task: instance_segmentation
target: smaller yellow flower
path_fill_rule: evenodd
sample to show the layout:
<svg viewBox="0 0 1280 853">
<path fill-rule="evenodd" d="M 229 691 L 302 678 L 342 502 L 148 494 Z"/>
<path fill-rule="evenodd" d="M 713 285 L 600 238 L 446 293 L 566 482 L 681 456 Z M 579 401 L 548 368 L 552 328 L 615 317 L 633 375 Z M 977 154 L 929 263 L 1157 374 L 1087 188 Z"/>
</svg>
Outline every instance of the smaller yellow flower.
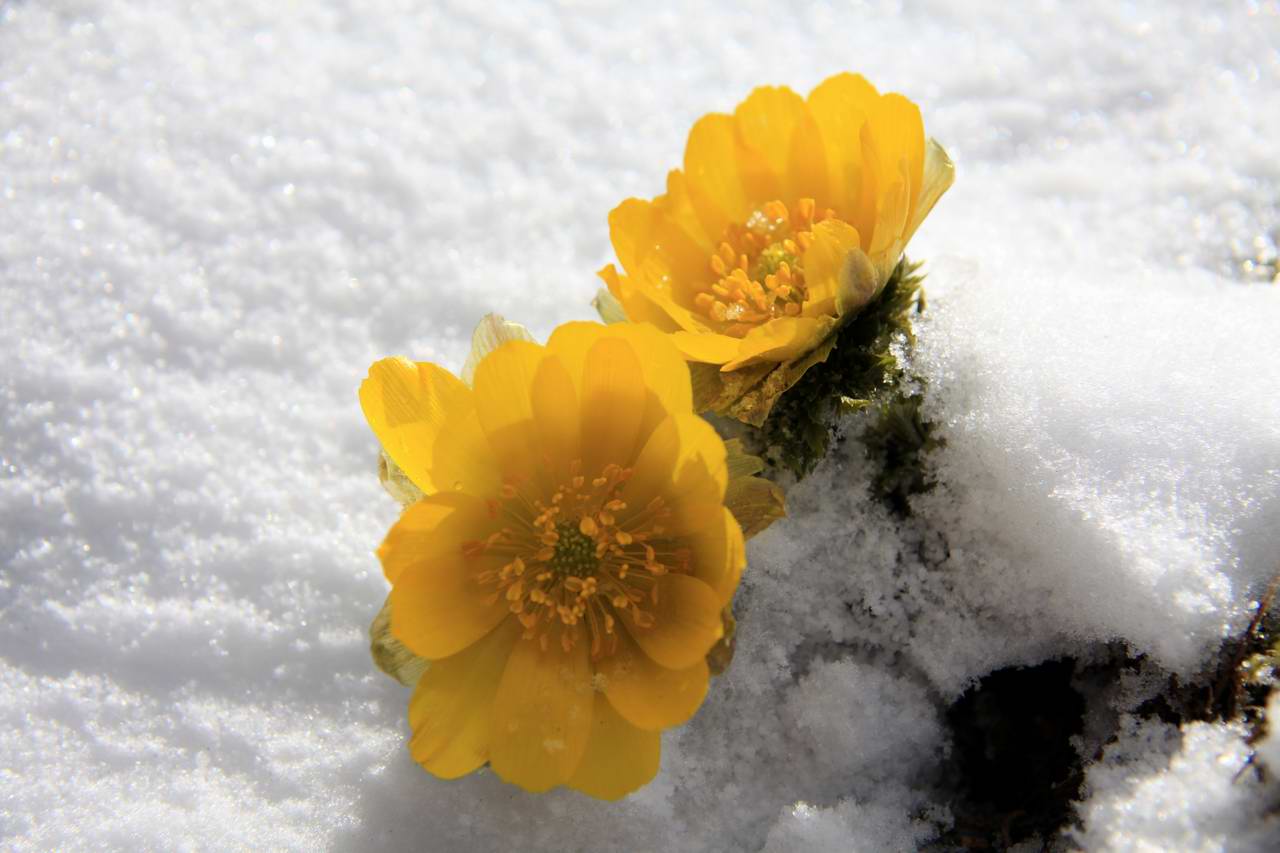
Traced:
<svg viewBox="0 0 1280 853">
<path fill-rule="evenodd" d="M 390 462 L 383 465 L 384 484 L 408 506 L 378 551 L 392 593 L 374 628 L 378 664 L 415 687 L 409 710 L 412 755 L 428 772 L 453 779 L 488 763 L 501 778 L 534 792 L 564 784 L 595 797 L 615 800 L 649 781 L 659 768 L 660 732 L 691 718 L 706 694 L 710 669 L 707 658 L 725 638 L 724 615 L 746 563 L 742 528 L 726 505 L 731 479 L 762 505 L 755 524 L 777 517 L 764 493 L 742 485 L 745 464 L 693 410 L 688 371 L 677 349 L 662 334 L 644 325 L 572 323 L 557 328 L 545 347 L 531 342 L 521 328 L 490 317 L 477 333 L 477 353 L 464 372 L 471 386 L 435 365 L 394 358 L 375 362 L 359 392 L 363 411 Z M 380 643 L 379 624 L 392 635 Z"/>
<path fill-rule="evenodd" d="M 803 362 L 882 290 L 909 240 L 953 179 L 953 164 L 936 141 L 926 140 L 918 107 L 899 94 L 880 95 L 861 75 L 842 74 L 826 79 L 804 99 L 786 87 L 756 89 L 731 115 L 711 113 L 694 124 L 686 145 L 683 170 L 669 172 L 666 194 L 649 201 L 631 198 L 610 212 L 610 234 L 623 274 L 609 264 L 599 273 L 629 320 L 649 323 L 668 333 L 689 361 L 718 366 L 725 387 L 714 407 L 752 423 L 761 422 L 775 398 L 826 353 Z M 791 368 L 772 378 L 768 393 L 745 411 L 728 407 L 781 365 Z"/>
</svg>

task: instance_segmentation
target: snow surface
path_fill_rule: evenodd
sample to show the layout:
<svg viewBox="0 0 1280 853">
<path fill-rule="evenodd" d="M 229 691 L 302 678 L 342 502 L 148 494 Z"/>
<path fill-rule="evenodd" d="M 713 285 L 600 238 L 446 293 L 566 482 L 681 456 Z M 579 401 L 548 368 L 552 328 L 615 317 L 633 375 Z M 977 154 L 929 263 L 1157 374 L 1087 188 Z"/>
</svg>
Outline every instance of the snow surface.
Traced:
<svg viewBox="0 0 1280 853">
<path fill-rule="evenodd" d="M 1090 771 L 1077 843 L 1096 849 L 1263 847 L 1277 832 L 1261 815 L 1275 788 L 1250 773 L 1232 782 L 1249 751 L 1234 727 L 1193 724 L 1180 732 L 1126 715 L 1167 673 L 1193 674 L 1243 623 L 1280 550 L 1280 291 L 1269 283 L 1280 228 L 1280 11 L 1275 3 L 1114 2 L 767 4 L 363 2 L 225 3 L 68 0 L 0 4 L 0 513 L 0 839 L 12 849 L 755 849 L 910 850 L 949 826 L 949 793 L 937 770 L 951 743 L 941 713 L 969 684 L 998 667 L 1093 653 L 1114 640 L 1147 657 L 1145 683 L 1097 699 L 1081 755 L 1120 735 Z M 364 630 L 386 591 L 371 551 L 396 514 L 374 477 L 375 450 L 354 395 L 371 360 L 395 352 L 461 367 L 473 323 L 495 310 L 545 335 L 559 321 L 589 317 L 595 270 L 610 257 L 605 215 L 622 197 L 657 193 L 697 115 L 730 108 L 756 84 L 786 83 L 801 90 L 844 68 L 911 95 L 956 161 L 959 179 L 912 244 L 912 256 L 929 260 L 929 301 L 916 364 L 948 443 L 931 461 L 942 484 L 902 523 L 868 497 L 862 448 L 852 439 L 789 497 L 793 514 L 750 545 L 736 661 L 693 722 L 665 737 L 662 773 L 650 787 L 615 805 L 564 792 L 531 797 L 485 774 L 446 784 L 419 771 L 404 749 L 406 691 L 371 669 Z"/>
</svg>

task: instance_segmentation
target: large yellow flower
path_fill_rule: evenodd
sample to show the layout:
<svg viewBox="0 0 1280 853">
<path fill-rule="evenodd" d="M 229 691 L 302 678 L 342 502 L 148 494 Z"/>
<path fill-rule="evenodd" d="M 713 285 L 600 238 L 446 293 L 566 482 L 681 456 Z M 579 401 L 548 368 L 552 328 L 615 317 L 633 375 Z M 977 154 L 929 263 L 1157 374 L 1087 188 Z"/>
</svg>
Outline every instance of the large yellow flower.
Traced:
<svg viewBox="0 0 1280 853">
<path fill-rule="evenodd" d="M 557 328 L 545 347 L 527 340 L 506 340 L 474 364 L 472 387 L 436 365 L 393 357 L 373 364 L 359 394 L 369 424 L 413 495 L 378 552 L 391 587 L 390 632 L 412 655 L 429 661 L 410 702 L 411 755 L 437 777 L 457 778 L 488 762 L 499 777 L 535 792 L 564 784 L 598 798 L 615 799 L 648 782 L 658 769 L 661 730 L 685 722 L 703 702 L 709 680 L 707 655 L 724 635 L 722 617 L 746 564 L 742 529 L 724 503 L 730 475 L 725 442 L 692 411 L 689 371 L 676 348 L 658 331 L 643 325 L 572 323 Z"/>
<path fill-rule="evenodd" d="M 652 324 L 669 334 L 688 360 L 720 366 L 721 373 L 751 371 L 729 382 L 739 395 L 774 367 L 806 357 L 880 292 L 902 255 L 905 245 L 953 179 L 953 167 L 943 148 L 925 137 L 918 107 L 899 94 L 880 95 L 861 75 L 842 74 L 826 79 L 804 99 L 788 88 L 758 88 L 730 115 L 714 113 L 701 118 L 690 131 L 682 168 L 669 173 L 666 193 L 652 200 L 628 199 L 610 213 L 610 234 L 623 274 L 610 265 L 599 273 L 629 319 Z"/>
</svg>

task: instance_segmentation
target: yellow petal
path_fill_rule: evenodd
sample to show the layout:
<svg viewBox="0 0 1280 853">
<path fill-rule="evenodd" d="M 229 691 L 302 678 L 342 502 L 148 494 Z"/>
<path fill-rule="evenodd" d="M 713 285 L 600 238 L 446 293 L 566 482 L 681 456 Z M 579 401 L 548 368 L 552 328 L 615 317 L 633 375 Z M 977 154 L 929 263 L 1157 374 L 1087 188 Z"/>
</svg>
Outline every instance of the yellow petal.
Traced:
<svg viewBox="0 0 1280 853">
<path fill-rule="evenodd" d="M 403 572 L 415 566 L 461 553 L 464 542 L 484 540 L 497 527 L 484 500 L 464 493 L 444 492 L 424 497 L 406 509 L 388 533 L 378 551 L 387 580 L 394 585 Z"/>
<path fill-rule="evenodd" d="M 660 760 L 660 736 L 658 732 L 643 731 L 630 724 L 614 711 L 604 697 L 597 694 L 594 700 L 590 740 L 578 768 L 568 782 L 569 786 L 587 795 L 604 800 L 616 800 L 650 782 L 658 771 Z"/>
<path fill-rule="evenodd" d="M 639 357 L 628 341 L 613 337 L 600 337 L 588 351 L 582 374 L 581 387 L 581 429 L 588 438 L 583 447 L 583 459 L 588 472 L 600 472 L 610 463 L 625 465 L 635 458 L 647 398 Z"/>
<path fill-rule="evenodd" d="M 721 364 L 736 358 L 741 340 L 731 336 L 713 333 L 698 333 L 679 331 L 672 334 L 672 340 L 689 361 Z"/>
<path fill-rule="evenodd" d="M 722 371 L 729 371 L 760 362 L 785 362 L 803 355 L 818 346 L 835 328 L 835 319 L 831 317 L 785 317 L 772 320 L 754 328 L 743 338 L 738 359 L 722 366 Z"/>
<path fill-rule="evenodd" d="M 509 620 L 457 654 L 434 662 L 418 681 L 409 705 L 408 720 L 413 733 L 409 746 L 412 757 L 428 771 L 441 778 L 450 779 L 466 775 L 481 766 L 488 760 L 493 703 L 510 651 L 520 635 L 519 624 Z"/>
<path fill-rule="evenodd" d="M 500 345 L 511 340 L 519 340 L 533 342 L 533 338 L 526 327 L 520 324 L 507 321 L 499 315 L 490 313 L 484 316 L 473 332 L 471 349 L 461 374 L 462 380 L 469 385 L 473 383 L 475 369 L 481 360 Z"/>
<path fill-rule="evenodd" d="M 692 307 L 694 297 L 713 279 L 707 247 L 702 246 L 671 219 L 661 202 L 629 198 L 609 213 L 610 237 L 617 256 L 627 274 L 650 289 L 661 292 L 669 299 L 687 308 Z"/>
<path fill-rule="evenodd" d="M 644 282 L 619 274 L 613 265 L 607 265 L 597 273 L 608 287 L 611 294 L 618 300 L 625 312 L 626 318 L 633 322 L 651 324 L 663 332 L 671 332 L 682 329 L 695 331 L 709 327 L 687 308 L 677 304 L 666 294 L 649 286 Z"/>
<path fill-rule="evenodd" d="M 547 352 L 538 344 L 522 341 L 509 341 L 488 354 L 476 368 L 474 387 L 475 406 L 481 427 L 505 475 L 510 479 L 523 480 L 540 464 L 537 436 L 533 426 L 532 387 L 534 377 Z"/>
<path fill-rule="evenodd" d="M 896 264 L 903 245 L 903 239 L 922 178 L 925 146 L 922 125 L 918 108 L 900 95 L 890 94 L 877 101 L 861 131 L 861 139 L 866 171 L 875 177 L 874 196 L 871 200 L 874 219 L 874 229 L 859 228 L 864 247 L 879 271 L 891 271 Z"/>
<path fill-rule="evenodd" d="M 359 393 L 362 409 L 371 428 L 387 453 L 414 484 L 424 491 L 433 491 L 438 487 L 432 477 L 432 449 L 447 418 L 471 407 L 471 392 L 462 382 L 447 371 L 432 364 L 411 362 L 407 359 L 396 357 L 381 360 L 372 365 Z"/>
<path fill-rule="evenodd" d="M 690 719 L 701 705 L 708 688 L 709 671 L 705 658 L 681 670 L 667 669 L 654 662 L 626 632 L 621 632 L 617 652 L 601 660 L 596 669 L 603 677 L 605 695 L 615 710 L 634 726 L 649 731 L 656 731 L 680 725 Z"/>
<path fill-rule="evenodd" d="M 561 482 L 568 476 L 572 461 L 581 458 L 580 435 L 581 422 L 578 397 L 573 380 L 560 358 L 551 355 L 540 362 L 533 378 L 531 392 L 531 403 L 542 456 L 546 461 L 553 476 Z"/>
<path fill-rule="evenodd" d="M 807 116 L 804 100 L 788 87 L 758 87 L 735 110 L 734 117 L 739 135 L 746 145 L 758 153 L 769 166 L 769 180 L 754 187 L 748 186 L 748 192 L 755 199 L 761 201 L 785 196 L 790 168 L 792 138 L 797 125 Z"/>
<path fill-rule="evenodd" d="M 580 624 L 568 629 L 577 640 L 569 652 L 565 652 L 559 642 L 553 640 L 544 652 L 537 640 L 522 640 L 516 643 L 509 657 L 495 700 L 490 757 L 492 769 L 504 780 L 534 792 L 544 791 L 568 781 L 580 764 L 590 736 L 595 693 L 592 687 L 588 644 Z"/>
<path fill-rule="evenodd" d="M 671 170 L 668 174 L 666 195 L 660 198 L 664 209 L 675 224 L 696 243 L 708 258 L 718 245 L 725 222 L 715 222 L 713 231 L 701 218 L 695 205 L 687 178 L 680 170 Z"/>
<path fill-rule="evenodd" d="M 826 156 L 825 161 L 833 194 L 831 204 L 841 216 L 857 226 L 858 205 L 862 186 L 862 162 L 860 130 L 874 102 L 880 97 L 874 87 L 860 75 L 844 73 L 826 79 L 809 94 L 807 101 L 811 113 L 821 132 Z"/>
<path fill-rule="evenodd" d="M 769 168 L 753 152 L 745 151 L 737 138 L 736 125 L 731 115 L 712 113 L 699 119 L 689 131 L 689 141 L 685 146 L 685 176 L 690 199 L 706 233 L 718 234 L 724 231 L 724 226 L 731 222 L 744 222 L 754 204 L 748 193 L 739 161 L 745 159 L 747 167 L 762 170 Z"/>
<path fill-rule="evenodd" d="M 859 233 L 850 225 L 840 220 L 826 220 L 815 225 L 812 230 L 814 240 L 804 254 L 805 277 L 810 291 L 810 298 L 806 302 L 804 309 L 805 316 L 835 315 L 836 298 L 840 288 L 841 274 L 848 254 L 855 250 L 862 251 Z"/>
<path fill-rule="evenodd" d="M 672 511 L 672 516 L 663 524 L 674 536 L 717 520 L 728 480 L 724 442 L 709 423 L 694 414 L 680 414 L 667 417 L 653 431 L 636 461 L 633 475 L 625 489 L 630 512 L 641 512 L 654 497 L 661 497 Z M 625 522 L 628 516 L 625 512 L 620 518 Z"/>
<path fill-rule="evenodd" d="M 458 493 L 444 493 L 425 498 L 408 509 L 388 534 L 379 552 L 387 575 L 394 578 L 390 599 L 393 635 L 413 653 L 432 660 L 453 655 L 490 631 L 507 613 L 505 600 L 487 601 L 492 591 L 476 582 L 475 573 L 483 568 L 497 568 L 504 561 L 487 555 L 468 556 L 463 552 L 468 543 L 481 541 L 498 527 L 483 500 Z M 452 505 L 452 512 L 442 516 L 440 508 Z"/>
<path fill-rule="evenodd" d="M 722 605 L 718 597 L 706 583 L 686 575 L 668 574 L 657 579 L 658 602 L 648 608 L 654 617 L 652 626 L 644 628 L 638 626 L 630 610 L 620 612 L 621 619 L 639 647 L 658 664 L 671 669 L 680 670 L 694 666 L 723 635 L 723 627 L 720 615 Z"/>
<path fill-rule="evenodd" d="M 820 209 L 836 206 L 841 197 L 829 179 L 824 138 L 821 129 L 805 105 L 801 102 L 802 113 L 793 130 L 788 156 L 787 179 L 785 183 L 785 197 L 790 199 L 803 198 L 813 198 Z"/>
<path fill-rule="evenodd" d="M 432 473 L 438 488 L 464 492 L 474 495 L 487 497 L 497 493 L 504 481 L 499 461 L 482 428 L 474 405 L 455 411 L 446 420 L 433 448 L 432 459 Z"/>
<path fill-rule="evenodd" d="M 909 202 L 912 207 L 921 188 L 925 156 L 925 140 L 921 115 L 918 107 L 900 94 L 891 93 L 879 98 L 869 116 L 869 127 L 885 167 L 894 173 L 900 173 L 906 185 L 904 189 Z M 903 221 L 909 220 L 909 214 Z"/>
<path fill-rule="evenodd" d="M 547 349 L 561 359 L 578 389 L 579 399 L 585 399 L 582 384 L 590 350 L 598 341 L 606 339 L 623 341 L 629 345 L 637 357 L 646 394 L 646 405 L 639 432 L 641 439 L 647 438 L 655 426 L 671 412 L 690 412 L 693 404 L 688 366 L 669 336 L 646 324 L 620 323 L 605 326 L 593 323 L 572 322 L 563 324 L 554 330 L 547 344 Z M 631 460 L 613 460 L 619 464 L 628 464 Z"/>
<path fill-rule="evenodd" d="M 708 523 L 697 530 L 690 536 L 689 543 L 692 551 L 691 574 L 711 587 L 723 605 L 730 601 L 737 587 L 746 564 L 743 531 L 735 517 L 729 509 L 722 507 L 719 523 Z"/>
</svg>

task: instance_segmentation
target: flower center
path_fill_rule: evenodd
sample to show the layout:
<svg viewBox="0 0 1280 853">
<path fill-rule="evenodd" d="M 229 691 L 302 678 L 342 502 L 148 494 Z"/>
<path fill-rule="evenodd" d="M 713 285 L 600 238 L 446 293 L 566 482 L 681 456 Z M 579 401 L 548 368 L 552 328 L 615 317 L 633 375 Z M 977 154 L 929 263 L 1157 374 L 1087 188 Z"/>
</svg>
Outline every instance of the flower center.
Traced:
<svg viewBox="0 0 1280 853">
<path fill-rule="evenodd" d="M 562 575 L 584 578 L 593 574 L 600 562 L 595 554 L 597 542 L 580 531 L 580 522 L 562 521 L 556 524 L 555 531 L 559 538 L 554 547 L 554 554 L 547 564 L 549 569 Z"/>
<path fill-rule="evenodd" d="M 803 266 L 804 253 L 813 242 L 812 225 L 836 215 L 833 210 L 818 211 L 812 198 L 799 199 L 792 209 L 778 199 L 768 202 L 748 216 L 744 223 L 733 223 L 726 227 L 721 243 L 708 262 L 717 280 L 695 298 L 695 306 L 727 334 L 741 338 L 755 326 L 778 317 L 800 315 L 808 295 Z"/>
<path fill-rule="evenodd" d="M 690 552 L 665 539 L 664 522 L 672 513 L 660 496 L 637 508 L 629 505 L 625 493 L 632 471 L 611 463 L 594 479 L 583 476 L 580 460 L 570 466 L 570 478 L 543 498 L 532 495 L 539 490 L 533 483 L 508 483 L 491 505 L 494 514 L 504 526 L 484 541 L 468 542 L 462 547 L 466 557 L 492 556 L 504 560 L 500 568 L 484 568 L 474 573 L 475 582 L 491 589 L 486 598 L 490 604 L 504 598 L 512 615 L 524 626 L 523 638 L 537 641 L 544 651 L 556 641 L 568 652 L 585 632 L 594 659 L 611 653 L 617 648 L 617 620 L 625 617 L 630 627 L 642 630 L 654 626 L 653 608 L 659 597 L 657 579 L 671 571 L 688 572 Z"/>
</svg>

